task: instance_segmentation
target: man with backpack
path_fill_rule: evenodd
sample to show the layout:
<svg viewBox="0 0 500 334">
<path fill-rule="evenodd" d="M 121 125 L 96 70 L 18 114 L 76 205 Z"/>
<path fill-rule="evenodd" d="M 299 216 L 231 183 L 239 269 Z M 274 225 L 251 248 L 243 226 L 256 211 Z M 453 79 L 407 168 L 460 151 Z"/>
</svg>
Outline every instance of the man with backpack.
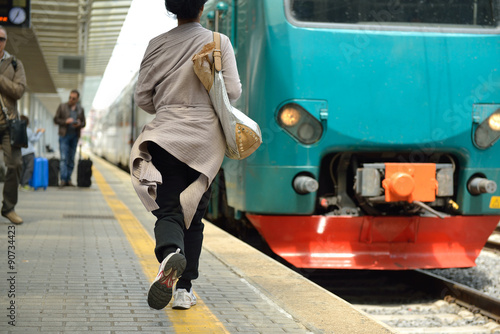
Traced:
<svg viewBox="0 0 500 334">
<path fill-rule="evenodd" d="M 0 136 L 1 144 L 4 155 L 4 160 L 7 168 L 3 192 L 3 199 L 1 211 L 1 215 L 7 218 L 11 222 L 15 224 L 20 224 L 24 221 L 18 216 L 14 209 L 18 201 L 18 192 L 22 162 L 21 148 L 12 146 L 10 140 L 9 125 L 8 120 L 20 117 L 17 107 L 17 102 L 24 94 L 26 87 L 26 77 L 24 68 L 22 62 L 4 50 L 7 42 L 7 32 L 4 27 L 0 26 L 0 99 L 2 99 L 5 110 L 0 111 Z"/>
</svg>

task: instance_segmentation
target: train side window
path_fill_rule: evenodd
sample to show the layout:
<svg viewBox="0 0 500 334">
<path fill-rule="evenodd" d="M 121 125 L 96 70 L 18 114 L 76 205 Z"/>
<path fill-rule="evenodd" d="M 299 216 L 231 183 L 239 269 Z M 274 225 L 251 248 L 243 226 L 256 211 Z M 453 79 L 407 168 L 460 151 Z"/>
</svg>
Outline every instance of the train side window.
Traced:
<svg viewBox="0 0 500 334">
<path fill-rule="evenodd" d="M 356 1 L 346 0 L 287 0 L 291 14 L 295 20 L 307 22 L 340 23 L 369 24 L 445 25 L 485 26 L 489 28 L 498 26 L 500 0 L 454 0 L 452 5 L 448 2 L 436 0 L 417 1 L 411 0 L 403 0 L 395 1 L 389 0 L 383 1 L 361 0 Z"/>
</svg>

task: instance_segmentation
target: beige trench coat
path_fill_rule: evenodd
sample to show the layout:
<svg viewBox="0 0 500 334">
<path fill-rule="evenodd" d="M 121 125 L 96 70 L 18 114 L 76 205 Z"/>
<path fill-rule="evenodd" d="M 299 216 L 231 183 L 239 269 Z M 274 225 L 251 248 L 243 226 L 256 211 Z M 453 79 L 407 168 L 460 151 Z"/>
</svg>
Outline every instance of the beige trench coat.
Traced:
<svg viewBox="0 0 500 334">
<path fill-rule="evenodd" d="M 135 103 L 146 112 L 156 115 L 152 122 L 146 125 L 133 146 L 130 159 L 131 180 L 137 193 L 148 212 L 159 208 L 156 202 L 156 186 L 162 182 L 161 175 L 152 163 L 147 147 L 149 141 L 154 142 L 184 163 L 201 173 L 200 177 L 181 194 L 180 200 L 184 215 L 185 225 L 189 227 L 203 193 L 207 190 L 215 177 L 223 161 L 225 149 L 225 139 L 216 114 L 212 106 L 208 93 L 194 72 L 191 57 L 200 51 L 204 45 L 213 41 L 212 32 L 204 28 L 198 23 L 188 23 L 177 27 L 151 40 L 141 64 L 135 95 Z M 223 64 L 223 73 L 229 98 L 233 101 L 240 97 L 241 87 L 233 49 L 228 38 L 222 35 L 221 43 Z"/>
</svg>

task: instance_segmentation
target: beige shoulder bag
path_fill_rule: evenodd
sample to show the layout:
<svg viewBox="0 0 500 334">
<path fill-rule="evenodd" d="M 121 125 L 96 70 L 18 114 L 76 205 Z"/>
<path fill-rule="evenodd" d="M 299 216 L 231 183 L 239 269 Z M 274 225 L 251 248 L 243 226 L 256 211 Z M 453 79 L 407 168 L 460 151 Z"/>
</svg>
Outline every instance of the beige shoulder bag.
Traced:
<svg viewBox="0 0 500 334">
<path fill-rule="evenodd" d="M 243 159 L 255 152 L 262 142 L 262 137 L 259 125 L 245 114 L 232 106 L 229 101 L 222 73 L 222 65 L 220 39 L 220 34 L 214 31 L 214 42 L 205 45 L 201 51 L 192 58 L 195 72 L 209 93 L 212 103 L 220 121 L 226 140 L 226 150 L 225 155 L 229 158 L 239 160 Z M 210 64 L 208 55 L 213 52 L 214 64 Z"/>
</svg>

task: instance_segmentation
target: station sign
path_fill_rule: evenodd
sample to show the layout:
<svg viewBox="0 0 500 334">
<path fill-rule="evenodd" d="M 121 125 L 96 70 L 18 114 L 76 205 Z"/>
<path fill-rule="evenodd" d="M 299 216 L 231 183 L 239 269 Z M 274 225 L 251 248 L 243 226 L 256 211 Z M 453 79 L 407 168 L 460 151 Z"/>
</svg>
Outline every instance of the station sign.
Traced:
<svg viewBox="0 0 500 334">
<path fill-rule="evenodd" d="M 31 0 L 0 0 L 0 25 L 5 26 L 30 27 L 30 22 L 31 14 L 30 10 Z"/>
</svg>

